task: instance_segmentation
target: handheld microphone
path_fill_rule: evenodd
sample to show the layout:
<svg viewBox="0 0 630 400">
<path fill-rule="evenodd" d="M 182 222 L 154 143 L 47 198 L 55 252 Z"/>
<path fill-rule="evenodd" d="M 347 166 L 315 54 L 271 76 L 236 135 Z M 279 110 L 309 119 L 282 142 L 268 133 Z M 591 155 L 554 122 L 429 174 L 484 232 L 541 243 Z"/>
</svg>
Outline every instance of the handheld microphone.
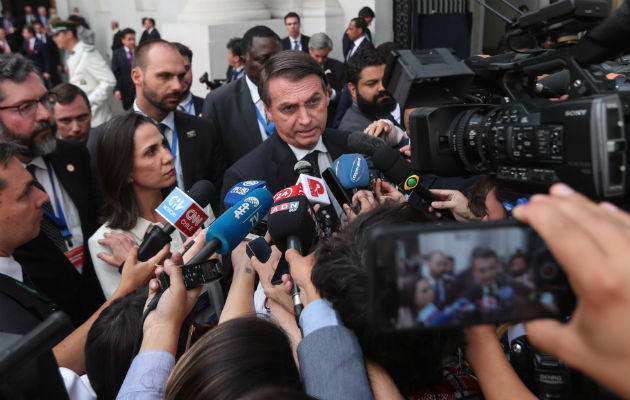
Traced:
<svg viewBox="0 0 630 400">
<path fill-rule="evenodd" d="M 370 173 L 368 163 L 363 155 L 356 153 L 352 153 L 350 154 L 344 154 L 334 161 L 332 168 L 339 182 L 344 189 L 349 190 L 369 187 L 370 183 Z"/>
<path fill-rule="evenodd" d="M 171 242 L 171 235 L 176 228 L 186 235 L 191 236 L 207 220 L 208 216 L 203 210 L 209 203 L 214 194 L 215 190 L 214 185 L 210 182 L 206 180 L 200 180 L 193 185 L 186 194 L 178 188 L 175 188 L 164 201 L 160 204 L 156 210 L 161 216 L 170 223 L 163 227 L 154 226 L 142 242 L 139 248 L 138 257 L 138 261 L 146 261 L 160 251 L 166 244 Z"/>
<path fill-rule="evenodd" d="M 295 196 L 300 195 L 304 195 L 304 193 L 302 185 L 298 183 L 298 184 L 283 189 L 277 193 L 273 196 L 274 202 L 278 202 L 278 201 L 286 198 Z"/>
<path fill-rule="evenodd" d="M 310 162 L 309 162 L 305 160 L 299 160 L 294 166 L 294 171 L 297 176 L 302 175 L 300 174 L 310 175 L 314 175 L 314 170 Z"/>
<path fill-rule="evenodd" d="M 274 204 L 269 213 L 269 232 L 274 242 L 278 248 L 284 252 L 288 249 L 295 249 L 302 255 L 309 250 L 316 238 L 316 230 L 314 217 L 312 208 L 308 200 L 305 196 L 295 196 L 290 198 L 284 199 Z M 292 296 L 294 304 L 294 313 L 299 324 L 299 317 L 303 308 L 299 295 L 299 288 L 292 279 Z"/>
<path fill-rule="evenodd" d="M 233 250 L 243 239 L 260 221 L 269 211 L 273 201 L 271 194 L 267 189 L 259 188 L 250 193 L 247 197 L 243 199 L 234 205 L 217 219 L 208 229 L 206 235 L 206 244 L 189 262 L 189 264 L 199 263 L 205 260 L 214 253 L 225 254 Z"/>
<path fill-rule="evenodd" d="M 238 202 L 254 190 L 260 188 L 268 189 L 267 183 L 265 181 L 255 180 L 249 180 L 247 181 L 239 182 L 230 189 L 226 195 L 224 199 L 224 203 L 225 209 L 228 209 Z"/>
</svg>

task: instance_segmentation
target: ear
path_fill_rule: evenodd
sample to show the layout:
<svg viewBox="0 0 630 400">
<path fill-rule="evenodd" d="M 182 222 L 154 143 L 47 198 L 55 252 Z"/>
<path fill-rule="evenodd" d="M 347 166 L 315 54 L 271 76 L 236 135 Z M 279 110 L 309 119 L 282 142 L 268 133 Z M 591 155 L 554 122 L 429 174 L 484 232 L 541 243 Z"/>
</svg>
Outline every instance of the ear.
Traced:
<svg viewBox="0 0 630 400">
<path fill-rule="evenodd" d="M 269 108 L 265 102 L 263 102 L 263 103 L 267 117 L 268 120 L 275 123 L 274 118 L 273 120 L 273 115 L 270 108 Z"/>
<path fill-rule="evenodd" d="M 143 78 L 143 72 L 140 67 L 136 67 L 131 70 L 131 77 L 134 84 L 134 86 L 142 86 Z"/>
<path fill-rule="evenodd" d="M 347 85 L 353 101 L 356 105 L 357 101 L 357 88 L 353 83 L 349 82 L 348 81 Z"/>
</svg>

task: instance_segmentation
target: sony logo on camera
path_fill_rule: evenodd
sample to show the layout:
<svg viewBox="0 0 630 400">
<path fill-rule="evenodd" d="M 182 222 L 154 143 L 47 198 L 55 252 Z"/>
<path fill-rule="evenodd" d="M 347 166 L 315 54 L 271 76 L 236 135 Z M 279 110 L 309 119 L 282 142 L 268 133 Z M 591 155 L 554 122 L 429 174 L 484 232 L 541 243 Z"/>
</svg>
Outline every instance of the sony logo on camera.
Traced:
<svg viewBox="0 0 630 400">
<path fill-rule="evenodd" d="M 564 116 L 567 117 L 586 116 L 587 112 L 587 110 L 585 109 L 580 109 L 578 110 L 567 110 L 564 112 Z"/>
</svg>

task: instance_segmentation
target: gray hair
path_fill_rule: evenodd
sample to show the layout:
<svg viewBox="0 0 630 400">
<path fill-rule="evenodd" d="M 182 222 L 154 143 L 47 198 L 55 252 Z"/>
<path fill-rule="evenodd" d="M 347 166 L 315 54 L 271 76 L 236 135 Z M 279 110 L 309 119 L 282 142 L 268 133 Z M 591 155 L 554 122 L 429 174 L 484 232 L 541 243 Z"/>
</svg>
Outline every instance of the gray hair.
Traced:
<svg viewBox="0 0 630 400">
<path fill-rule="evenodd" d="M 333 49 L 333 43 L 329 36 L 323 32 L 319 32 L 312 35 L 309 41 L 308 47 L 313 50 L 324 49 L 328 49 L 332 51 Z"/>
<path fill-rule="evenodd" d="M 31 61 L 20 54 L 14 53 L 4 54 L 0 55 L 0 82 L 7 80 L 9 80 L 20 83 L 26 80 L 31 72 L 35 72 L 39 76 L 39 72 Z M 5 94 L 0 91 L 0 102 L 4 100 Z"/>
</svg>

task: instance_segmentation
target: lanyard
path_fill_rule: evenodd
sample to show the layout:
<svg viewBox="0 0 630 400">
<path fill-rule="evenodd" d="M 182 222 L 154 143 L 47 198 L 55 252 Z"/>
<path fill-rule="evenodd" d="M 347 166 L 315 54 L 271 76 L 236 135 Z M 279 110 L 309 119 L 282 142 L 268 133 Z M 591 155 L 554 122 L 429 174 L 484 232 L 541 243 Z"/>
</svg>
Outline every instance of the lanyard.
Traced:
<svg viewBox="0 0 630 400">
<path fill-rule="evenodd" d="M 57 211 L 58 216 L 54 215 L 44 210 L 44 212 L 59 229 L 60 229 L 62 237 L 68 242 L 70 248 L 73 246 L 71 240 L 72 236 L 69 230 L 61 204 L 59 200 L 59 195 L 57 192 L 54 178 L 52 173 L 52 169 L 47 160 L 45 160 L 46 167 L 52 187 L 55 199 L 56 213 Z"/>
<path fill-rule="evenodd" d="M 254 106 L 257 116 L 258 121 L 262 124 L 267 135 L 267 137 L 271 136 L 273 133 L 275 126 L 274 122 L 271 122 L 269 125 L 262 116 L 257 106 L 255 104 Z"/>
<path fill-rule="evenodd" d="M 177 163 L 177 155 L 178 137 L 178 133 L 175 124 L 173 125 L 172 134 L 171 149 L 171 153 L 173 157 L 175 166 Z"/>
</svg>

